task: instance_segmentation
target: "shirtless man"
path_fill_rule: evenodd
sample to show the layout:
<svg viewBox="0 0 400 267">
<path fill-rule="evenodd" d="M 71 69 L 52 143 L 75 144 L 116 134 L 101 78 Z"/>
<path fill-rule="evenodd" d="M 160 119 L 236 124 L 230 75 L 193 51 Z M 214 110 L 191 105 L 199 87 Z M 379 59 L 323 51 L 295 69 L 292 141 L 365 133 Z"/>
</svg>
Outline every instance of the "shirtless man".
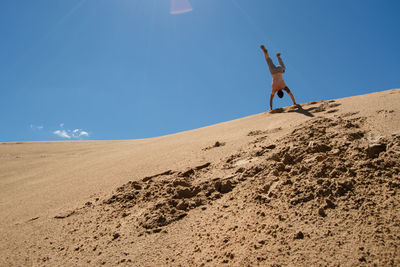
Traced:
<svg viewBox="0 0 400 267">
<path fill-rule="evenodd" d="M 278 59 L 280 66 L 275 66 L 271 58 L 269 57 L 267 49 L 262 45 L 261 44 L 261 49 L 263 50 L 265 58 L 268 64 L 269 69 L 273 78 L 271 95 L 270 98 L 270 108 L 272 111 L 272 107 L 273 99 L 276 92 L 280 98 L 282 98 L 284 94 L 283 94 L 282 90 L 285 90 L 290 96 L 292 100 L 294 105 L 296 105 L 295 99 L 293 95 L 290 90 L 285 83 L 282 77 L 282 75 L 285 71 L 285 66 L 281 58 L 280 57 L 280 53 L 277 53 L 276 55 Z"/>
</svg>

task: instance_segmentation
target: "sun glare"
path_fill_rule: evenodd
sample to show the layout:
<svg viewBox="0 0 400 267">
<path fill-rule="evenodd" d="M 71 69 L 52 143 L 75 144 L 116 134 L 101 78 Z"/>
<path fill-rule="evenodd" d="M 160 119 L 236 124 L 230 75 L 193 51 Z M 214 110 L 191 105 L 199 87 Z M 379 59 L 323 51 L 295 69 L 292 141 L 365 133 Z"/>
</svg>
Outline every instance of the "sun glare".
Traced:
<svg viewBox="0 0 400 267">
<path fill-rule="evenodd" d="M 171 0 L 171 3 L 170 14 L 174 14 L 173 15 L 185 13 L 191 11 L 192 11 L 192 7 L 189 1 L 190 0 Z"/>
</svg>

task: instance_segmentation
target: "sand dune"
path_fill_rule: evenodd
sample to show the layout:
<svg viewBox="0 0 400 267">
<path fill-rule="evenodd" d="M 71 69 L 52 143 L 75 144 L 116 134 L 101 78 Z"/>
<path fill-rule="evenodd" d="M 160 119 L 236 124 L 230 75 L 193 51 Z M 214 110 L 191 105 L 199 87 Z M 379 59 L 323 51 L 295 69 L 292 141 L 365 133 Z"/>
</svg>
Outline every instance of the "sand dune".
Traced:
<svg viewBox="0 0 400 267">
<path fill-rule="evenodd" d="M 0 143 L 0 266 L 95 266 L 99 265 L 156 266 L 208 266 L 225 265 L 230 266 L 363 265 L 395 266 L 400 264 L 400 196 L 400 89 L 386 91 L 340 99 L 305 103 L 199 129 L 151 139 L 118 141 Z"/>
</svg>

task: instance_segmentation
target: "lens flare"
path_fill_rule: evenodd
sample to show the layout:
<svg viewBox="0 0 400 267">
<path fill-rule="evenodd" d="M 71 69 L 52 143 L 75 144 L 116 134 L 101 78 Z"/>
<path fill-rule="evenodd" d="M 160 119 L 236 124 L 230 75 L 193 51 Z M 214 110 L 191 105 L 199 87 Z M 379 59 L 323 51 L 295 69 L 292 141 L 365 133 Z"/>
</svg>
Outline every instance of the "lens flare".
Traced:
<svg viewBox="0 0 400 267">
<path fill-rule="evenodd" d="M 191 11 L 192 11 L 192 7 L 189 1 L 190 0 L 171 0 L 171 3 L 170 14 L 174 14 L 173 15 L 185 13 Z"/>
</svg>

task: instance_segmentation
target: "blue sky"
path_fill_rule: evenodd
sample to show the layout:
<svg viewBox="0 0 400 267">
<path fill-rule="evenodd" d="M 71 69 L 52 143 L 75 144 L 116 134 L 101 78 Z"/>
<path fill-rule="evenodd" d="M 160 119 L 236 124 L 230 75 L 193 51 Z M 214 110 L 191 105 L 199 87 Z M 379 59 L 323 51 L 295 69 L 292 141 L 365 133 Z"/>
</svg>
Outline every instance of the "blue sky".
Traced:
<svg viewBox="0 0 400 267">
<path fill-rule="evenodd" d="M 170 14 L 171 0 L 1 0 L 0 5 L 0 141 L 93 140 L 131 139 L 153 137 L 201 127 L 262 112 L 268 109 L 271 79 L 259 44 L 265 44 L 276 63 L 275 53 L 280 51 L 287 68 L 284 78 L 299 103 L 324 99 L 338 98 L 400 87 L 400 38 L 399 1 L 355 0 L 350 1 L 292 0 L 190 0 L 193 11 L 176 15 Z M 286 94 L 284 99 L 274 98 L 274 108 L 290 105 L 290 100 Z"/>
</svg>

